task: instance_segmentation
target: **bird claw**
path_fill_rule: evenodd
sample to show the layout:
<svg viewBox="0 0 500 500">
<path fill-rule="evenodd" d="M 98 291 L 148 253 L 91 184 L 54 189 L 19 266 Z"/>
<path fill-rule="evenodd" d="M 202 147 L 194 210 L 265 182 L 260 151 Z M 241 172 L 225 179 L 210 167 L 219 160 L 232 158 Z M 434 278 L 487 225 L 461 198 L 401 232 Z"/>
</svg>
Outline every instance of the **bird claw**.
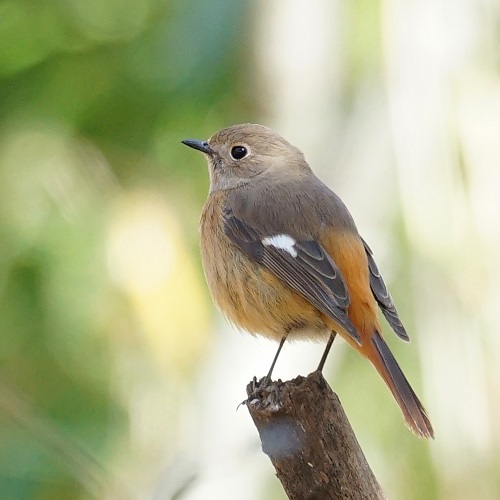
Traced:
<svg viewBox="0 0 500 500">
<path fill-rule="evenodd" d="M 260 407 L 261 409 L 268 408 L 272 411 L 277 411 L 281 406 L 279 402 L 279 387 L 270 380 L 267 376 L 257 381 L 257 378 L 254 376 L 251 383 L 249 385 L 248 391 L 249 397 L 239 405 L 243 404 L 254 407 Z"/>
</svg>

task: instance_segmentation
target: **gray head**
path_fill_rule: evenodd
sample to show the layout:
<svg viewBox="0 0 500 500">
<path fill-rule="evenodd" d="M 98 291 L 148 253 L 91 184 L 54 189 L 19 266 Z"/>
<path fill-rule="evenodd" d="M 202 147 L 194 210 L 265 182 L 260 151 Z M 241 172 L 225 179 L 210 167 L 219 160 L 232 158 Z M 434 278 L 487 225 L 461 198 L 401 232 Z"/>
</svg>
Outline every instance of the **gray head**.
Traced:
<svg viewBox="0 0 500 500">
<path fill-rule="evenodd" d="M 247 183 L 250 179 L 262 174 L 278 177 L 283 175 L 292 176 L 301 175 L 310 171 L 302 153 L 274 131 L 264 126 L 256 124 L 239 124 L 217 131 L 208 141 L 192 140 L 181 141 L 186 145 L 202 152 L 207 159 L 210 176 L 211 192 L 226 189 L 230 189 Z"/>
</svg>

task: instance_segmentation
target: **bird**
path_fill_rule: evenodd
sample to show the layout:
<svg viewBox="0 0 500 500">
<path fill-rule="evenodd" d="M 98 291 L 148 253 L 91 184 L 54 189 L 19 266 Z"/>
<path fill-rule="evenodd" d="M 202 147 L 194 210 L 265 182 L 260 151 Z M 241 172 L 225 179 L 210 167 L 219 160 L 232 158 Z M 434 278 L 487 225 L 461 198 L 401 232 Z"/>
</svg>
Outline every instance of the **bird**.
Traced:
<svg viewBox="0 0 500 500">
<path fill-rule="evenodd" d="M 221 129 L 207 140 L 185 139 L 183 144 L 201 152 L 207 159 L 210 183 L 209 192 L 200 219 L 200 253 L 205 276 L 213 301 L 232 324 L 254 335 L 261 335 L 280 343 L 268 374 L 269 380 L 281 349 L 287 339 L 302 339 L 326 341 L 326 347 L 318 367 L 321 372 L 337 333 L 359 353 L 371 362 L 386 384 L 400 407 L 407 425 L 418 437 L 433 438 L 434 433 L 428 414 L 406 378 L 383 337 L 378 315 L 379 308 L 400 340 L 409 341 L 409 337 L 400 319 L 392 298 L 375 262 L 372 250 L 360 235 L 351 214 L 341 199 L 318 178 L 308 164 L 302 152 L 273 130 L 263 125 L 244 123 Z"/>
</svg>

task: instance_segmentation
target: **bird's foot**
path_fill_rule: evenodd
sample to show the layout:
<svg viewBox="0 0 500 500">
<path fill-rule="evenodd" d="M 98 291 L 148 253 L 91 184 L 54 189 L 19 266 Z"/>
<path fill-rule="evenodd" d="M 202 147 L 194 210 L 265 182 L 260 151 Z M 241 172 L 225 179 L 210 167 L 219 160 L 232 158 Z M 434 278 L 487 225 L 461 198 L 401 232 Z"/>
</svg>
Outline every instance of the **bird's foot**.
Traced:
<svg viewBox="0 0 500 500">
<path fill-rule="evenodd" d="M 261 407 L 259 408 L 268 408 L 276 412 L 281 406 L 279 402 L 279 386 L 281 385 L 281 381 L 273 382 L 267 375 L 259 380 L 254 376 L 249 385 L 248 383 L 247 390 L 248 398 L 239 405 L 238 408 L 242 404 Z"/>
</svg>

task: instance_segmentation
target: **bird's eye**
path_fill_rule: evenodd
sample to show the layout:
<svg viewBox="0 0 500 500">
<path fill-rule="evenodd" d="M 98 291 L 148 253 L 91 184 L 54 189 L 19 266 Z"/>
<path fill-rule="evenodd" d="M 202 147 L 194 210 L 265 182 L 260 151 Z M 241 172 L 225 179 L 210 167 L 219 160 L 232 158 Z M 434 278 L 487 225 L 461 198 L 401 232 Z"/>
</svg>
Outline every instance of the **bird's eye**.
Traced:
<svg viewBox="0 0 500 500">
<path fill-rule="evenodd" d="M 234 146 L 231 150 L 231 155 L 235 160 L 239 160 L 243 158 L 247 155 L 247 150 L 248 149 L 243 146 Z"/>
</svg>

